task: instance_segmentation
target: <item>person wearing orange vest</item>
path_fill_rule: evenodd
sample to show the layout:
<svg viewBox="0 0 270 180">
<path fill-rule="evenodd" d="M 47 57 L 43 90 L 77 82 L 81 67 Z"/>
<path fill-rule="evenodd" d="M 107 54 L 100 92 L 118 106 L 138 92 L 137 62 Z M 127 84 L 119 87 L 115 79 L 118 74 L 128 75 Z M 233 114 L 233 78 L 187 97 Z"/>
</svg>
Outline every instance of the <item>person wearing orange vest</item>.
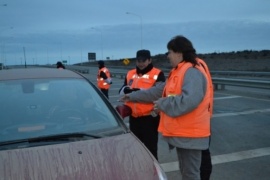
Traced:
<svg viewBox="0 0 270 180">
<path fill-rule="evenodd" d="M 107 98 L 109 98 L 108 93 L 109 95 L 109 90 L 110 86 L 112 83 L 112 81 L 109 69 L 106 66 L 105 68 L 105 64 L 104 61 L 100 60 L 101 61 L 98 61 L 99 68 L 97 76 L 97 85 L 98 87 L 103 93 Z"/>
<path fill-rule="evenodd" d="M 212 170 L 211 158 L 209 149 L 210 139 L 210 121 L 213 111 L 213 86 L 211 76 L 208 68 L 205 62 L 197 57 L 196 52 L 190 40 L 183 36 L 176 36 L 169 41 L 167 45 L 168 52 L 167 56 L 170 62 L 172 69 L 167 79 L 166 83 L 160 84 L 148 90 L 144 91 L 134 92 L 123 97 L 119 100 L 126 102 L 141 102 L 148 103 L 154 101 L 154 111 L 159 112 L 160 114 L 160 123 L 158 129 L 164 140 L 168 143 L 170 148 L 176 148 L 181 174 L 183 180 L 195 180 L 200 179 L 205 180 L 209 180 Z"/>
<path fill-rule="evenodd" d="M 153 114 L 153 103 L 146 104 L 142 103 L 126 102 L 128 103 L 124 103 L 131 108 L 132 113 L 129 117 L 130 130 L 141 140 L 157 160 L 158 158 L 158 132 L 157 130 L 159 123 L 160 116 L 156 114 Z M 145 49 L 137 51 L 136 57 L 136 68 L 129 71 L 128 72 L 124 81 L 124 85 L 122 87 L 119 91 L 120 95 L 128 94 L 134 91 L 149 89 L 158 83 L 165 81 L 165 77 L 163 72 L 159 69 L 154 67 L 152 63 L 151 54 L 149 50 L 143 50 Z"/>
</svg>

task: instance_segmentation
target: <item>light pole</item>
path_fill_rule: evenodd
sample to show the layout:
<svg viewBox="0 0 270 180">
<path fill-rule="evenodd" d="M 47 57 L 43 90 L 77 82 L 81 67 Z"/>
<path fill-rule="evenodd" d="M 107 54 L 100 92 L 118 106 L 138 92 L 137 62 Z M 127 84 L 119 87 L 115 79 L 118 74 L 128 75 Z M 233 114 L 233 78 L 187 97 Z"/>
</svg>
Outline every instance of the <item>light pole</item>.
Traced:
<svg viewBox="0 0 270 180">
<path fill-rule="evenodd" d="M 25 64 L 25 68 L 27 68 L 26 60 L 25 47 L 23 47 L 24 56 Z"/>
<path fill-rule="evenodd" d="M 47 48 L 47 65 L 49 65 L 49 59 L 48 50 L 48 46 Z"/>
<path fill-rule="evenodd" d="M 4 48 L 5 44 L 4 46 L 4 41 L 1 42 L 2 46 L 2 51 L 1 58 L 1 62 L 4 62 L 5 60 L 5 55 Z M 1 33 L 7 30 L 12 29 L 14 28 L 12 27 L 7 27 L 9 28 L 4 28 L 0 30 L 0 33 Z M 0 34 L 0 35 L 1 35 L 2 34 Z"/>
<path fill-rule="evenodd" d="M 6 46 L 6 44 L 11 43 L 9 42 L 10 40 L 11 39 L 15 37 L 11 36 L 10 37 L 6 37 L 6 39 L 7 40 L 3 41 L 2 50 L 2 60 L 1 60 L 5 65 L 7 61 L 6 49 L 10 47 Z"/>
<path fill-rule="evenodd" d="M 101 37 L 101 51 L 102 61 L 103 59 L 103 35 L 101 29 L 98 29 L 93 27 L 90 29 L 97 30 L 99 33 L 100 31 Z"/>
<path fill-rule="evenodd" d="M 132 15 L 136 16 L 140 18 L 140 22 L 141 34 L 141 50 L 143 47 L 143 42 L 142 38 L 143 40 L 142 26 L 142 17 L 140 15 L 133 13 L 129 12 L 125 12 L 127 13 L 125 14 Z"/>
<path fill-rule="evenodd" d="M 82 44 L 80 40 L 80 53 L 81 65 L 82 63 Z"/>
</svg>

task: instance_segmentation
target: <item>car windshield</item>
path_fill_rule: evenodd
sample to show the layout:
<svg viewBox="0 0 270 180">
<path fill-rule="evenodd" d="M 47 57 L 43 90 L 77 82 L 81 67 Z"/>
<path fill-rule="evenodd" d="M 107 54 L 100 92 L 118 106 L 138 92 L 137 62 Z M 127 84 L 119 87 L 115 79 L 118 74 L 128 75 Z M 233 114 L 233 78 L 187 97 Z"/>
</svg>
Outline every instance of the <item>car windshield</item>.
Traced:
<svg viewBox="0 0 270 180">
<path fill-rule="evenodd" d="M 1 101 L 0 106 L 1 110 L 0 117 L 0 143 L 3 142 L 46 136 L 61 134 L 74 133 L 82 132 L 92 134 L 96 134 L 119 129 L 119 124 L 116 120 L 115 116 L 108 107 L 105 101 L 100 96 L 92 85 L 87 81 L 80 79 L 29 79 L 25 80 L 0 81 L 0 97 Z"/>
</svg>

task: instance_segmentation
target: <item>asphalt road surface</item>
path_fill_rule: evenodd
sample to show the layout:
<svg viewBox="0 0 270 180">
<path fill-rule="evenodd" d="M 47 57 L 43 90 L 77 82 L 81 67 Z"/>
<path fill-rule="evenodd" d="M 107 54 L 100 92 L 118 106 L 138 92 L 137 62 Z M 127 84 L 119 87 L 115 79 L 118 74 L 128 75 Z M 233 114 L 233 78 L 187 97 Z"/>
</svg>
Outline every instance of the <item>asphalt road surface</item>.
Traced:
<svg viewBox="0 0 270 180">
<path fill-rule="evenodd" d="M 215 91 L 214 98 L 214 114 L 211 123 L 211 127 L 212 133 L 210 150 L 212 155 L 213 171 L 211 176 L 211 180 L 254 180 L 258 179 L 263 180 L 270 180 L 270 94 L 269 90 L 250 88 L 232 87 L 226 86 L 224 90 Z M 169 151 L 166 143 L 160 139 L 158 152 L 159 160 L 168 177 L 169 180 L 181 179 L 175 150 Z M 109 92 L 109 101 L 115 106 L 119 104 L 118 99 L 119 99 L 118 90 L 123 84 L 124 79 L 113 78 L 113 83 Z M 83 74 L 89 79 L 95 83 L 96 81 L 97 68 L 90 68 L 90 74 Z M 126 117 L 125 121 L 128 125 L 128 120 Z"/>
</svg>

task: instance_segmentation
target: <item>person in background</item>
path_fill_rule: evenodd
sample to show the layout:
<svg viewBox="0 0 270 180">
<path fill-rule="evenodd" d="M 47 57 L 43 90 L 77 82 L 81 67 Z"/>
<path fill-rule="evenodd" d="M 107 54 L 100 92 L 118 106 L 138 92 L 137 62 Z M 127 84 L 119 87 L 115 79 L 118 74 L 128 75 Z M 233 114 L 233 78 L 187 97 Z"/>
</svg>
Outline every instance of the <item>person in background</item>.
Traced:
<svg viewBox="0 0 270 180">
<path fill-rule="evenodd" d="M 62 63 L 62 62 L 59 61 L 56 63 L 57 69 L 65 69 L 65 67 Z"/>
<path fill-rule="evenodd" d="M 157 129 L 159 124 L 160 116 L 157 114 L 151 114 L 153 107 L 154 103 L 150 103 L 146 104 L 142 103 L 126 102 L 128 103 L 124 103 L 132 109 L 132 113 L 129 117 L 130 130 L 140 139 L 158 161 L 158 133 Z M 122 87 L 119 91 L 120 95 L 126 94 L 143 89 L 143 90 L 148 89 L 160 82 L 164 82 L 165 78 L 164 73 L 159 69 L 154 67 L 152 63 L 151 55 L 149 50 L 143 50 L 145 49 L 137 51 L 136 57 L 136 67 L 128 72 L 124 81 L 124 85 Z"/>
<path fill-rule="evenodd" d="M 160 123 L 158 129 L 164 139 L 169 145 L 170 149 L 175 148 L 178 156 L 179 166 L 183 180 L 204 180 L 209 179 L 212 171 L 212 166 L 209 148 L 210 140 L 210 120 L 212 116 L 213 106 L 213 88 L 211 76 L 208 68 L 204 61 L 198 58 L 195 50 L 190 40 L 183 36 L 176 36 L 169 41 L 167 45 L 168 52 L 166 57 L 169 59 L 172 69 L 167 79 L 166 83 L 159 84 L 148 90 L 132 92 L 132 93 L 124 95 L 120 100 L 126 102 L 140 102 L 149 103 L 154 101 L 154 111 L 160 114 Z"/>
<path fill-rule="evenodd" d="M 97 85 L 98 87 L 103 93 L 108 99 L 109 97 L 109 90 L 110 86 L 112 83 L 112 81 L 109 69 L 106 66 L 105 68 L 105 64 L 104 61 L 100 60 L 99 62 L 98 60 L 99 71 L 98 69 L 97 80 Z"/>
</svg>

